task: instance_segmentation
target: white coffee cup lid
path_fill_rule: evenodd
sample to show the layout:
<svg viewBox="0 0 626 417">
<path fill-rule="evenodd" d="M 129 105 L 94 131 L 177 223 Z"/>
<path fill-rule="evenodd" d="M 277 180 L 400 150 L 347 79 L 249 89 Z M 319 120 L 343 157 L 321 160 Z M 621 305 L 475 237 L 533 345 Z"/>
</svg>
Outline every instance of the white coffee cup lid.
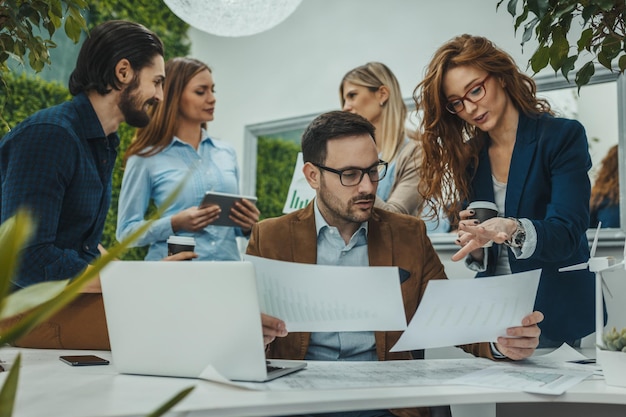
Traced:
<svg viewBox="0 0 626 417">
<path fill-rule="evenodd" d="M 488 201 L 472 201 L 467 208 L 470 209 L 491 209 L 497 211 L 498 211 L 498 209 L 495 203 Z"/>
<path fill-rule="evenodd" d="M 168 240 L 167 238 L 167 243 L 177 244 L 184 245 L 195 246 L 195 240 L 193 237 L 181 236 L 169 236 Z"/>
</svg>

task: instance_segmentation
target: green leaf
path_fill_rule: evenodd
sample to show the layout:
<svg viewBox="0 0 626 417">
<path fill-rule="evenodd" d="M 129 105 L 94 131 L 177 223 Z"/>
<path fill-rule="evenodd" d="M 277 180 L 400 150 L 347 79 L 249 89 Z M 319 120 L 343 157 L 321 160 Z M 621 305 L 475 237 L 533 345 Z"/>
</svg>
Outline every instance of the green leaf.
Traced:
<svg viewBox="0 0 626 417">
<path fill-rule="evenodd" d="M 605 67 L 610 70 L 611 68 L 611 62 L 612 60 L 603 52 L 605 51 L 600 51 L 597 55 L 597 59 L 599 63 Z"/>
<path fill-rule="evenodd" d="M 547 66 L 549 61 L 550 55 L 549 47 L 545 46 L 538 48 L 535 52 L 530 59 L 531 67 L 533 69 L 534 73 L 538 73 L 539 71 Z"/>
<path fill-rule="evenodd" d="M 591 61 L 585 64 L 577 73 L 575 78 L 575 82 L 578 87 L 578 94 L 581 87 L 587 84 L 595 72 L 595 68 L 593 62 Z"/>
<path fill-rule="evenodd" d="M 14 47 L 14 51 L 13 52 L 20 58 L 24 56 L 26 52 L 26 48 L 24 43 L 20 40 L 19 40 L 15 43 Z"/>
<path fill-rule="evenodd" d="M 514 26 L 515 32 L 516 32 L 520 25 L 527 19 L 528 15 L 528 9 L 526 6 L 523 11 L 520 15 L 515 22 Z"/>
<path fill-rule="evenodd" d="M 26 211 L 22 209 L 17 211 L 15 215 L 5 221 L 0 227 L 0 265 L 3 265 L 0 269 L 0 300 L 4 300 L 10 289 L 11 285 L 11 279 L 17 268 L 20 259 L 19 252 L 32 235 L 34 230 L 32 217 Z M 0 303 L 0 309 L 4 304 Z"/>
<path fill-rule="evenodd" d="M 59 19 L 63 17 L 62 6 L 61 0 L 52 0 L 48 3 L 50 4 L 50 8 L 48 12 L 48 16 L 52 19 L 54 17 L 59 18 Z"/>
<path fill-rule="evenodd" d="M 80 25 L 81 29 L 85 31 L 86 32 L 88 32 L 88 30 L 85 18 L 82 13 L 83 9 L 87 7 L 86 5 L 84 8 L 70 7 L 69 10 L 69 15 L 73 17 L 76 23 Z"/>
<path fill-rule="evenodd" d="M 517 0 L 510 0 L 507 5 L 507 9 L 511 16 L 515 17 L 517 8 Z"/>
<path fill-rule="evenodd" d="M 530 22 L 525 25 L 524 29 L 524 33 L 522 37 L 522 41 L 521 44 L 523 45 L 532 38 L 533 31 L 535 27 L 539 21 L 537 18 L 533 18 Z"/>
<path fill-rule="evenodd" d="M 554 15 L 555 19 L 559 19 L 563 16 L 567 16 L 570 20 L 573 16 L 572 13 L 578 4 L 575 2 L 570 3 L 572 4 L 558 4 L 554 7 L 558 8 L 555 11 Z M 561 8 L 559 10 L 559 7 L 563 7 Z"/>
<path fill-rule="evenodd" d="M 569 49 L 569 43 L 565 37 L 562 29 L 558 28 L 554 30 L 552 37 L 552 45 L 549 47 L 550 63 L 555 72 L 559 70 L 567 56 Z"/>
<path fill-rule="evenodd" d="M 16 395 L 19 377 L 21 362 L 21 354 L 18 354 L 0 391 L 0 417 L 12 417 Z"/>
<path fill-rule="evenodd" d="M 539 19 L 543 18 L 548 10 L 549 6 L 549 0 L 528 0 L 527 2 L 529 10 L 536 15 Z"/>
<path fill-rule="evenodd" d="M 578 55 L 574 55 L 570 56 L 564 60 L 561 67 L 561 71 L 566 80 L 569 82 L 568 74 L 575 68 L 575 63 L 578 59 Z"/>
<path fill-rule="evenodd" d="M 46 59 L 38 54 L 37 51 L 31 49 L 31 51 L 28 56 L 29 56 L 29 63 L 32 69 L 36 72 L 41 72 L 41 71 L 44 67 L 46 63 L 49 63 L 49 59 L 46 60 Z"/>
<path fill-rule="evenodd" d="M 619 53 L 621 49 L 621 40 L 617 39 L 613 37 L 607 37 L 603 40 L 602 45 L 601 52 L 610 60 L 616 57 Z"/>
<path fill-rule="evenodd" d="M 0 42 L 1 50 L 4 51 L 13 51 L 14 49 L 15 42 L 14 42 L 13 38 L 6 33 L 0 33 Z"/>
<path fill-rule="evenodd" d="M 81 32 L 81 25 L 74 17 L 70 15 L 71 16 L 67 16 L 64 27 L 66 35 L 75 43 L 79 43 Z"/>
<path fill-rule="evenodd" d="M 591 28 L 587 28 L 581 32 L 581 35 L 577 43 L 578 48 L 578 52 L 581 52 L 583 49 L 590 50 L 592 40 L 593 36 L 593 29 Z"/>
<path fill-rule="evenodd" d="M 196 387 L 194 385 L 183 390 L 174 396 L 156 410 L 149 414 L 147 417 L 159 417 L 163 415 L 182 400 Z"/>
<path fill-rule="evenodd" d="M 15 292 L 9 295 L 3 299 L 3 307 L 0 313 L 0 320 L 19 314 L 23 313 L 58 296 L 65 288 L 70 280 L 61 280 L 59 281 L 47 281 L 34 284 Z"/>
<path fill-rule="evenodd" d="M 613 0 L 596 0 L 595 2 L 601 10 L 608 11 L 612 9 L 616 6 L 617 1 Z M 621 2 L 623 7 L 623 3 L 621 0 L 620 4 Z"/>
<path fill-rule="evenodd" d="M 595 4 L 590 4 L 588 5 L 583 7 L 581 14 L 582 17 L 585 25 L 586 25 L 590 18 L 596 14 L 599 9 L 597 5 Z"/>
</svg>

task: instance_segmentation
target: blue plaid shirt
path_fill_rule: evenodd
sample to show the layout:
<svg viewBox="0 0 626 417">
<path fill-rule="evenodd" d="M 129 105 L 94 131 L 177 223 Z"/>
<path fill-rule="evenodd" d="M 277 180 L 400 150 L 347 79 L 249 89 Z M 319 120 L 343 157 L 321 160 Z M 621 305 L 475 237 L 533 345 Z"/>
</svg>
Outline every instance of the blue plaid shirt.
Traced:
<svg viewBox="0 0 626 417">
<path fill-rule="evenodd" d="M 116 133 L 106 136 L 94 110 L 86 95 L 80 93 L 70 101 L 38 112 L 23 121 L 0 140 L 0 215 L 2 223 L 13 215 L 19 207 L 26 207 L 31 211 L 36 222 L 35 234 L 24 250 L 20 269 L 12 281 L 16 287 L 24 287 L 38 282 L 64 279 L 74 277 L 99 255 L 98 247 L 111 198 L 111 176 L 117 154 L 119 139 Z"/>
</svg>

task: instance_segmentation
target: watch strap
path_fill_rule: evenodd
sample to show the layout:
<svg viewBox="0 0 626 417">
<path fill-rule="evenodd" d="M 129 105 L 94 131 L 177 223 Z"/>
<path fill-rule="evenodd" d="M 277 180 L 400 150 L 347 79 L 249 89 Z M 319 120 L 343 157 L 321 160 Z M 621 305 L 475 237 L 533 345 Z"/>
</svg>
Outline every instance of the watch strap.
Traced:
<svg viewBox="0 0 626 417">
<path fill-rule="evenodd" d="M 510 237 L 510 238 L 504 241 L 505 245 L 512 248 L 521 248 L 525 242 L 526 234 L 525 230 L 522 223 L 519 219 L 509 217 L 509 219 L 514 220 L 517 226 L 516 229 Z"/>
</svg>

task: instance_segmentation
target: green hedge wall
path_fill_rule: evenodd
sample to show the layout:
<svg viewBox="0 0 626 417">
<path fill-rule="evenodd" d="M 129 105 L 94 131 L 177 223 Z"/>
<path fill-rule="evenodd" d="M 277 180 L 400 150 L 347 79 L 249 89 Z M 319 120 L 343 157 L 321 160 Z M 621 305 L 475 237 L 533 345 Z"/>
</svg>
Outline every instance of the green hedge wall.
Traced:
<svg viewBox="0 0 626 417">
<path fill-rule="evenodd" d="M 300 151 L 300 145 L 278 138 L 268 138 L 260 136 L 257 145 L 258 150 L 257 159 L 256 191 L 258 199 L 258 207 L 261 213 L 261 218 L 277 217 L 281 215 L 287 196 L 298 152 Z"/>
<path fill-rule="evenodd" d="M 5 78 L 6 84 L 0 83 L 0 137 L 4 136 L 7 132 L 19 122 L 38 110 L 63 102 L 71 98 L 67 88 L 56 82 L 47 82 L 27 76 L 23 74 L 17 76 L 11 73 L 6 73 Z"/>
</svg>

